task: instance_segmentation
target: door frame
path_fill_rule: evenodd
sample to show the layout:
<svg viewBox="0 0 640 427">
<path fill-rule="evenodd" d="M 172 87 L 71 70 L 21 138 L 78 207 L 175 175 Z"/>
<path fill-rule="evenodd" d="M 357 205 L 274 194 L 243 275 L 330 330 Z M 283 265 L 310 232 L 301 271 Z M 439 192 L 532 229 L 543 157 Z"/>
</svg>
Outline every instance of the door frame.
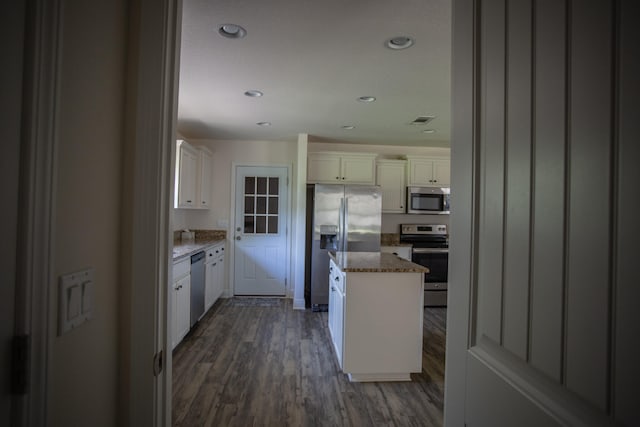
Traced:
<svg viewBox="0 0 640 427">
<path fill-rule="evenodd" d="M 470 346 L 469 335 L 471 317 L 472 289 L 476 235 L 477 207 L 475 203 L 477 166 L 476 152 L 477 126 L 476 108 L 479 72 L 474 65 L 479 41 L 475 39 L 477 20 L 476 4 L 474 0 L 457 0 L 452 2 L 452 86 L 451 169 L 456 172 L 451 175 L 452 203 L 456 208 L 451 212 L 450 219 L 452 232 L 449 253 L 449 266 L 456 265 L 455 269 L 449 268 L 449 277 L 448 307 L 456 307 L 456 310 L 447 310 L 447 319 L 444 412 L 444 425 L 453 426 L 464 426 L 465 421 L 467 368 L 467 351 Z"/>
<path fill-rule="evenodd" d="M 233 297 L 235 294 L 235 241 L 234 234 L 237 226 L 235 214 L 236 194 L 236 175 L 238 167 L 278 167 L 287 169 L 287 181 L 286 185 L 287 201 L 286 205 L 287 213 L 286 225 L 285 248 L 286 259 L 285 272 L 285 296 L 289 298 L 293 297 L 291 274 L 291 270 L 292 226 L 292 195 L 291 182 L 292 164 L 274 163 L 242 162 L 232 162 L 231 174 L 230 205 L 230 226 L 228 238 L 230 248 L 229 255 L 230 259 L 229 266 L 229 294 L 224 297 Z"/>
<path fill-rule="evenodd" d="M 49 297 L 50 284 L 54 282 L 52 267 L 53 255 L 52 250 L 54 214 L 57 140 L 56 135 L 57 97 L 61 34 L 61 0 L 37 0 L 26 4 L 24 27 L 25 56 L 24 61 L 22 102 L 23 106 L 22 127 L 20 138 L 21 152 L 19 186 L 22 196 L 19 201 L 18 243 L 16 257 L 15 333 L 19 335 L 28 335 L 30 339 L 28 393 L 14 396 L 12 404 L 12 422 L 19 426 L 45 425 L 47 418 L 47 378 L 51 342 L 48 337 L 55 326 L 50 324 Z"/>
</svg>

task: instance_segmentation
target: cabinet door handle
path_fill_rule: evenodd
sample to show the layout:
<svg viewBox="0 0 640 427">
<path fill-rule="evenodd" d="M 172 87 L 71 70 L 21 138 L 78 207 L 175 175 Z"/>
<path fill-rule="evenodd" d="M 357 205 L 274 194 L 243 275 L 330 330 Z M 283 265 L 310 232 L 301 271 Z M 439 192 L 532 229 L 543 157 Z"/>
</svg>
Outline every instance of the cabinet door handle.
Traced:
<svg viewBox="0 0 640 427">
<path fill-rule="evenodd" d="M 214 267 L 218 264 L 216 263 L 214 263 L 213 262 L 212 267 Z"/>
<path fill-rule="evenodd" d="M 340 277 L 338 276 L 336 276 L 334 280 L 337 281 L 339 281 Z"/>
<path fill-rule="evenodd" d="M 192 201 L 190 200 L 185 201 L 188 203 L 192 203 Z"/>
<path fill-rule="evenodd" d="M 336 176 L 336 180 L 339 180 L 341 178 L 338 176 Z"/>
<path fill-rule="evenodd" d="M 336 291 L 336 288 L 332 286 L 331 289 L 332 292 Z"/>
<path fill-rule="evenodd" d="M 345 180 L 345 177 L 342 177 L 342 180 Z"/>
</svg>

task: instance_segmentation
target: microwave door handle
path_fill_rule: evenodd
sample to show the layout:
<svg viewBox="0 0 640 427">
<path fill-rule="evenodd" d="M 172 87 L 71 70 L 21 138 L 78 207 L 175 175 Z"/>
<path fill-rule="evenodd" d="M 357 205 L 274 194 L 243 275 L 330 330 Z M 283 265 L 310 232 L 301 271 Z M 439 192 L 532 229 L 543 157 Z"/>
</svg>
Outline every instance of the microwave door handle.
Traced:
<svg viewBox="0 0 640 427">
<path fill-rule="evenodd" d="M 413 248 L 412 251 L 414 253 L 447 253 L 449 252 L 448 248 Z"/>
</svg>

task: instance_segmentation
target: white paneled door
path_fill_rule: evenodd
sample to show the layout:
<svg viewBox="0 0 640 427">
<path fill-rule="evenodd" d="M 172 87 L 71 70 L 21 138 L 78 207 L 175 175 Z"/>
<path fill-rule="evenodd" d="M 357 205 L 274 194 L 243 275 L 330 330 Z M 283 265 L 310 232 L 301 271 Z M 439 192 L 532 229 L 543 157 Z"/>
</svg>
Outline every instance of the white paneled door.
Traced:
<svg viewBox="0 0 640 427">
<path fill-rule="evenodd" d="M 234 295 L 285 295 L 288 271 L 287 228 L 289 217 L 288 190 L 288 167 L 254 166 L 236 166 L 235 214 L 234 235 L 235 242 L 234 259 Z"/>
<path fill-rule="evenodd" d="M 450 261 L 445 400 L 445 426 L 535 426 L 640 425 L 638 406 L 640 311 L 640 276 L 637 259 L 640 231 L 637 210 L 640 193 L 638 98 L 639 53 L 638 2 L 599 0 L 580 2 L 549 0 L 458 0 L 454 2 L 454 44 L 452 170 L 453 204 Z"/>
</svg>

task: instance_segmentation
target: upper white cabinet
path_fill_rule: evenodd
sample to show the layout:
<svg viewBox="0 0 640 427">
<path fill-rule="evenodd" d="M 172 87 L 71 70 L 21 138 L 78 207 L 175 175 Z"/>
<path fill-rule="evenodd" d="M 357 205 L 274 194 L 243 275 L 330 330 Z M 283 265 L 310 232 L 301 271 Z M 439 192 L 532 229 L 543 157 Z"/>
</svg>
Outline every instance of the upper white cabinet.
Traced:
<svg viewBox="0 0 640 427">
<path fill-rule="evenodd" d="M 407 162 L 403 160 L 378 160 L 376 171 L 376 184 L 381 187 L 382 197 L 382 213 L 405 213 L 406 193 L 405 189 L 406 185 L 406 168 Z"/>
<path fill-rule="evenodd" d="M 213 156 L 211 152 L 205 148 L 200 148 L 198 151 L 198 166 L 200 178 L 199 183 L 198 190 L 200 202 L 199 207 L 208 209 L 211 205 L 212 191 L 212 172 Z"/>
<path fill-rule="evenodd" d="M 197 206 L 196 201 L 196 186 L 197 176 L 198 154 L 196 149 L 184 141 L 178 141 L 178 145 L 176 155 L 176 175 L 175 198 L 175 208 L 192 208 Z"/>
<path fill-rule="evenodd" d="M 446 187 L 450 186 L 450 159 L 446 158 L 436 158 L 407 156 L 408 162 L 408 173 L 407 186 L 433 186 Z"/>
<path fill-rule="evenodd" d="M 179 208 L 202 209 L 208 209 L 211 204 L 211 195 L 212 167 L 213 157 L 211 152 L 207 149 L 203 147 L 195 147 L 180 139 L 177 144 L 176 161 L 175 188 L 175 200 L 174 207 Z"/>
<path fill-rule="evenodd" d="M 368 153 L 321 152 L 308 153 L 307 183 L 333 183 L 366 184 L 373 185 L 375 182 L 375 162 L 376 154 Z"/>
</svg>

